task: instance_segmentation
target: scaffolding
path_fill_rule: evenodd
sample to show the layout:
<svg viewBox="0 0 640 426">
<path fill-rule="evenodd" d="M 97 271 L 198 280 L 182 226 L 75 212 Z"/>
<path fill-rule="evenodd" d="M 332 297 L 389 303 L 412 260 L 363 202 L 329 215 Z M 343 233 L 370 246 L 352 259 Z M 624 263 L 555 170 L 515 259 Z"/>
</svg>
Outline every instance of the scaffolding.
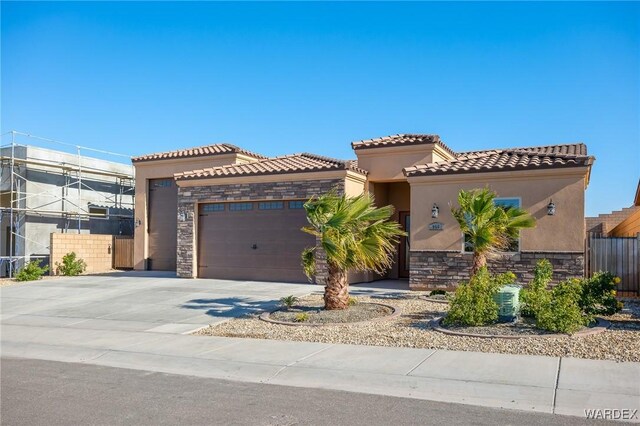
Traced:
<svg viewBox="0 0 640 426">
<path fill-rule="evenodd" d="M 21 242 L 24 248 L 27 242 L 41 246 L 49 253 L 49 245 L 34 240 L 27 234 L 25 225 L 30 216 L 64 221 L 61 232 L 82 232 L 83 225 L 93 218 L 117 219 L 121 225 L 123 221 L 130 222 L 133 228 L 134 188 L 134 171 L 130 156 L 68 143 L 16 131 L 11 131 L 1 135 L 0 154 L 0 222 L 4 255 L 0 255 L 0 275 L 6 272 L 9 277 L 27 260 L 49 257 L 44 255 L 35 255 L 16 249 L 16 243 Z M 73 158 L 73 161 L 60 161 L 44 158 L 33 158 L 28 155 L 29 150 L 51 150 L 51 157 L 59 156 L 66 159 Z M 37 182 L 29 176 L 35 172 L 61 179 L 56 183 Z M 106 158 L 127 158 L 128 164 Z M 111 165 L 114 170 L 96 167 L 96 164 Z M 95 186 L 106 186 L 110 189 L 101 191 Z M 94 156 L 83 155 L 86 151 Z M 8 217 L 8 227 L 4 225 Z"/>
</svg>

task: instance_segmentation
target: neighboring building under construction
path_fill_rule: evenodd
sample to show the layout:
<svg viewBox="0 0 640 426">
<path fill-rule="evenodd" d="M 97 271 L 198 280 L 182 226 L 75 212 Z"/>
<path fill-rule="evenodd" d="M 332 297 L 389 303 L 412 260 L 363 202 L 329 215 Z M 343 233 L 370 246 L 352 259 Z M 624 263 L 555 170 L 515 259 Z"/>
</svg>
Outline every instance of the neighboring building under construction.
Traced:
<svg viewBox="0 0 640 426">
<path fill-rule="evenodd" d="M 55 141 L 39 138 L 16 132 L 9 132 L 10 142 L 4 138 L 0 153 L 1 178 L 0 183 L 0 229 L 2 236 L 0 243 L 0 276 L 10 276 L 28 260 L 39 258 L 43 260 L 43 266 L 49 263 L 50 233 L 81 233 L 123 235 L 133 235 L 134 176 L 131 164 L 114 162 L 83 155 L 85 151 L 114 155 L 110 153 L 72 145 L 75 154 L 23 143 L 22 139 L 42 145 L 54 145 Z M 22 136 L 19 143 L 16 136 Z"/>
</svg>

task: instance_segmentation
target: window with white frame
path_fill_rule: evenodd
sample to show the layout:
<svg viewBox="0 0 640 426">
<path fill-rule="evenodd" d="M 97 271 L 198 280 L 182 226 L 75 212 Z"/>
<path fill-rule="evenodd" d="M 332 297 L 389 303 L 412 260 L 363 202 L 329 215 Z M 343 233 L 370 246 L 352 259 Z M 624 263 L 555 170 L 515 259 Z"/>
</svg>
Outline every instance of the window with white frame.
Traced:
<svg viewBox="0 0 640 426">
<path fill-rule="evenodd" d="M 495 198 L 494 201 L 495 205 L 501 207 L 505 209 L 514 208 L 520 208 L 521 203 L 521 199 L 517 197 L 512 197 L 506 198 Z M 520 242 L 519 237 L 510 241 L 509 247 L 504 251 L 507 253 L 515 252 L 519 252 L 519 246 Z M 473 252 L 473 247 L 465 234 L 464 237 L 464 245 L 463 250 L 466 252 Z"/>
</svg>

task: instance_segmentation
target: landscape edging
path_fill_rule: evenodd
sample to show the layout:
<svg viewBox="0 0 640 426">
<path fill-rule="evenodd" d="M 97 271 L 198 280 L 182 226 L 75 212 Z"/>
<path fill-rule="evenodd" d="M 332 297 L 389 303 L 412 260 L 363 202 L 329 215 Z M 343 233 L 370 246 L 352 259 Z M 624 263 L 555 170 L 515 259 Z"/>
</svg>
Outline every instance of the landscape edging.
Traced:
<svg viewBox="0 0 640 426">
<path fill-rule="evenodd" d="M 552 334 L 530 335 L 503 335 L 495 334 L 495 335 L 471 333 L 459 332 L 440 327 L 444 317 L 436 317 L 428 325 L 434 330 L 444 334 L 465 337 L 490 338 L 515 339 L 530 338 L 554 338 L 577 337 L 583 337 L 604 332 L 611 324 L 610 322 L 601 318 L 596 318 L 596 324 L 592 327 L 583 329 L 573 334 L 560 334 L 556 333 Z"/>
<path fill-rule="evenodd" d="M 375 322 L 386 321 L 398 318 L 401 314 L 401 310 L 393 306 L 380 303 L 373 303 L 367 302 L 367 304 L 377 305 L 392 309 L 391 314 L 384 316 L 362 321 L 341 323 L 316 323 L 294 322 L 281 321 L 272 319 L 269 316 L 273 313 L 282 310 L 282 308 L 263 312 L 259 317 L 259 319 L 266 322 L 280 325 L 295 326 L 318 327 L 360 325 Z"/>
</svg>

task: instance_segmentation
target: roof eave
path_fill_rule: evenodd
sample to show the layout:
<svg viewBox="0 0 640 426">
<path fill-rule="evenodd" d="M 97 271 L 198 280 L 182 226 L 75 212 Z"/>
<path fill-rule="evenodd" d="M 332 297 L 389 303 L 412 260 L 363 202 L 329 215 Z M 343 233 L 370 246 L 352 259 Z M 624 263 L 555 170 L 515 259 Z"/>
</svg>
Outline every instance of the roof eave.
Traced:
<svg viewBox="0 0 640 426">
<path fill-rule="evenodd" d="M 365 170 L 346 166 L 344 167 L 329 167 L 317 169 L 274 171 L 250 173 L 226 174 L 211 175 L 191 176 L 184 176 L 184 172 L 174 174 L 174 180 L 179 181 L 206 179 L 219 179 L 230 178 L 253 177 L 281 175 L 293 174 L 316 173 L 342 171 L 356 173 L 365 176 L 369 173 Z"/>
<path fill-rule="evenodd" d="M 594 160 L 594 157 L 589 157 L 583 164 L 559 165 L 542 166 L 532 167 L 518 167 L 495 169 L 474 169 L 466 170 L 444 171 L 430 171 L 426 168 L 418 170 L 408 170 L 409 168 L 402 169 L 404 176 L 408 178 L 413 177 L 440 176 L 451 175 L 461 175 L 487 173 L 513 172 L 524 171 L 547 170 L 558 169 L 558 170 L 585 167 L 587 168 L 587 182 L 590 174 L 591 166 Z"/>
</svg>

